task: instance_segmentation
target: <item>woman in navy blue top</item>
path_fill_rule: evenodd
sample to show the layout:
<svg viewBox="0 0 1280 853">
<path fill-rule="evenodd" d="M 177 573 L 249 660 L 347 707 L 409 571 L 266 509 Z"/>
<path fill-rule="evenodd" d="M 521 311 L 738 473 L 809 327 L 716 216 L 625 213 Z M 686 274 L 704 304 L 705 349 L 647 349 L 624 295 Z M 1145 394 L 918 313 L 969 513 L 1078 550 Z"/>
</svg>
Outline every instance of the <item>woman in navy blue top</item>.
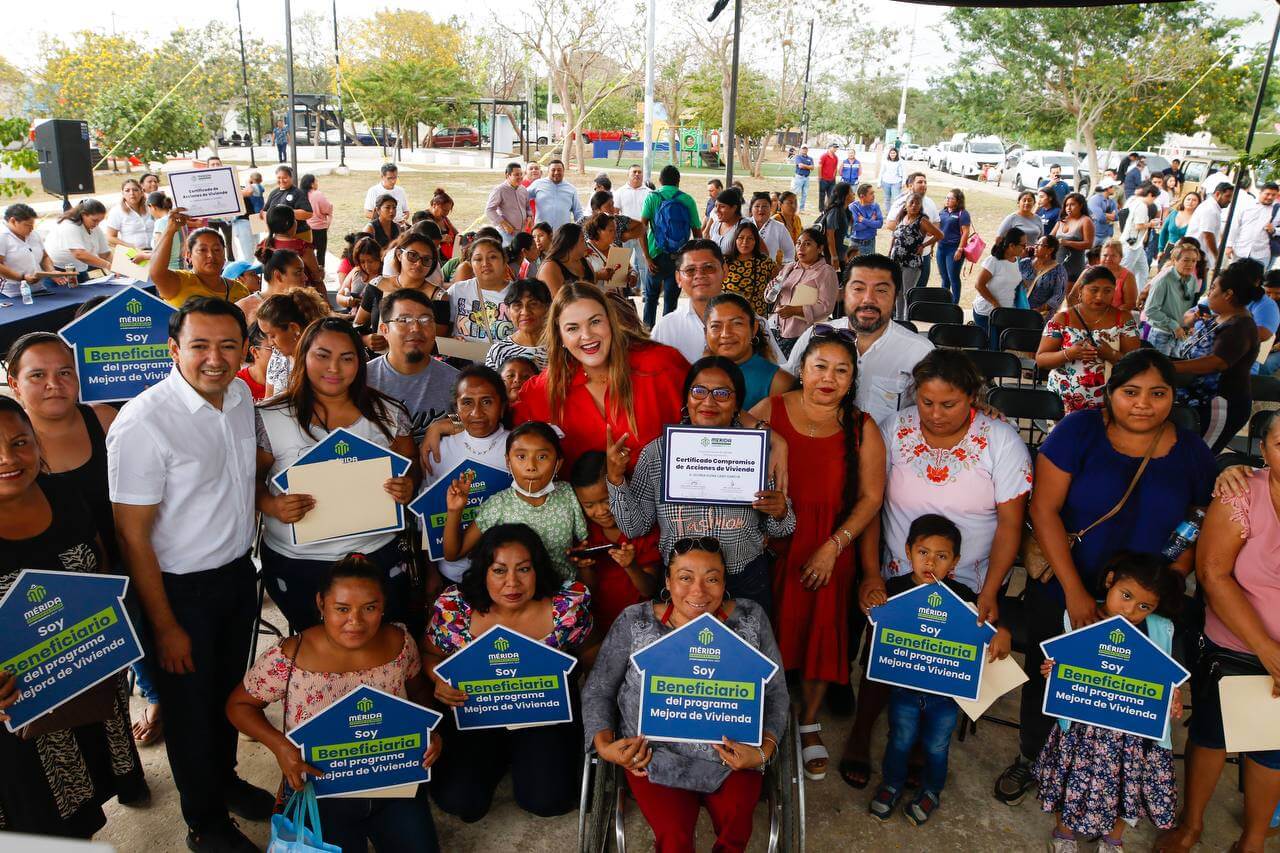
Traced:
<svg viewBox="0 0 1280 853">
<path fill-rule="evenodd" d="M 1051 233 L 1058 222 L 1061 215 L 1061 209 L 1058 202 L 1057 197 L 1052 188 L 1047 187 L 1037 190 L 1037 203 L 1034 213 L 1041 221 L 1044 235 Z"/>
<path fill-rule="evenodd" d="M 971 218 L 965 207 L 965 198 L 962 190 L 956 188 L 949 191 L 943 208 L 939 212 L 939 226 L 943 236 L 937 247 L 937 265 L 942 279 L 943 285 L 951 291 L 953 302 L 959 304 L 961 288 L 960 272 L 964 257 L 962 253 L 962 248 L 968 238 L 971 227 Z"/>
<path fill-rule="evenodd" d="M 1053 569 L 1053 578 L 1045 583 L 1028 580 L 1024 616 L 1028 627 L 1026 669 L 1029 678 L 1021 694 L 1020 756 L 997 780 L 997 797 L 1012 804 L 1020 800 L 1031 786 L 1030 765 L 1043 746 L 1053 720 L 1041 714 L 1044 686 L 1040 642 L 1060 633 L 1065 608 L 1075 629 L 1101 620 L 1096 599 L 1105 564 L 1119 550 L 1159 554 L 1178 525 L 1196 508 L 1209 505 L 1215 472 L 1213 456 L 1199 435 L 1169 422 L 1174 400 L 1174 368 L 1169 359 L 1154 349 L 1133 350 L 1116 363 L 1106 386 L 1105 408 L 1072 412 L 1055 427 L 1039 450 L 1029 513 L 1036 538 Z M 1147 452 L 1154 445 L 1151 460 L 1118 514 L 1090 530 L 1077 544 L 1069 537 L 1097 521 L 1121 500 Z M 1173 566 L 1184 578 L 1194 567 L 1192 547 Z"/>
</svg>

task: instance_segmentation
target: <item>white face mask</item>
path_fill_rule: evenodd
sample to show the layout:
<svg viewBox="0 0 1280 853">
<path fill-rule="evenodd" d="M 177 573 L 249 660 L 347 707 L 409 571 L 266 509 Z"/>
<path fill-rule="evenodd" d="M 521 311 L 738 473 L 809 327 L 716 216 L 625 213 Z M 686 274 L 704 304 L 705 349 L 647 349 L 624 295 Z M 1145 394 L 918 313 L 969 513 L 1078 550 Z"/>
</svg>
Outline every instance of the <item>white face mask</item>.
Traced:
<svg viewBox="0 0 1280 853">
<path fill-rule="evenodd" d="M 511 488 L 523 497 L 533 499 L 544 497 L 552 493 L 555 488 L 555 482 L 553 477 L 543 488 L 536 491 L 531 491 L 521 486 L 518 481 L 513 480 Z"/>
</svg>

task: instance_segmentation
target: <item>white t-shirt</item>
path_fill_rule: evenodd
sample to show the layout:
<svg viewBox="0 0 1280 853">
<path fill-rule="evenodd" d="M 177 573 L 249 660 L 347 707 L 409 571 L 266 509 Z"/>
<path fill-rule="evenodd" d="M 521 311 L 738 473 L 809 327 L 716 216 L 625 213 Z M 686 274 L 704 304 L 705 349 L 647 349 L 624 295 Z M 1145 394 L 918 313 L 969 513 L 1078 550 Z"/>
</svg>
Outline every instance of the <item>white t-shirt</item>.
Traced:
<svg viewBox="0 0 1280 853">
<path fill-rule="evenodd" d="M 23 275 L 38 272 L 42 269 L 41 262 L 44 255 L 44 244 L 35 229 L 25 240 L 16 235 L 6 226 L 0 226 L 0 263 L 13 271 Z M 18 296 L 20 290 L 21 281 L 0 276 L 0 293 L 8 297 Z"/>
<path fill-rule="evenodd" d="M 642 184 L 639 188 L 633 188 L 628 183 L 613 191 L 615 203 L 620 213 L 634 220 L 641 219 L 645 200 L 652 190 Z"/>
<path fill-rule="evenodd" d="M 1202 235 L 1206 233 L 1214 233 L 1216 243 L 1220 241 L 1222 227 L 1223 211 L 1213 196 L 1209 195 L 1196 209 L 1187 227 L 1186 236 L 1196 239 L 1211 261 L 1216 257 L 1206 245 Z"/>
<path fill-rule="evenodd" d="M 104 221 L 105 226 L 115 229 L 118 233 L 118 239 L 136 248 L 149 250 L 151 248 L 154 223 L 150 215 L 145 212 L 141 214 L 126 208 L 121 204 L 110 209 Z"/>
<path fill-rule="evenodd" d="M 109 248 L 103 227 L 95 227 L 91 233 L 83 225 L 66 219 L 55 226 L 48 240 L 47 249 L 50 259 L 55 266 L 63 268 L 71 268 L 78 272 L 84 272 L 89 268 L 88 264 L 73 257 L 70 250 L 75 249 L 82 249 L 100 256 L 107 255 Z"/>
<path fill-rule="evenodd" d="M 500 470 L 507 470 L 506 453 L 506 439 L 509 431 L 501 426 L 491 435 L 484 438 L 476 438 L 464 432 L 442 438 L 440 445 L 440 462 L 433 465 L 435 473 L 432 480 L 424 483 L 424 489 L 435 484 L 441 476 L 448 473 L 461 462 L 469 459 Z M 439 571 L 452 582 L 459 582 L 470 564 L 469 557 L 451 561 L 443 560 L 438 562 Z"/>
<path fill-rule="evenodd" d="M 409 214 L 409 209 L 406 191 L 398 185 L 388 191 L 380 182 L 371 187 L 367 191 L 364 202 L 364 211 L 373 211 L 378 198 L 383 195 L 390 195 L 397 199 L 397 220 L 407 218 Z"/>
<path fill-rule="evenodd" d="M 508 310 L 503 301 L 509 289 L 509 283 L 499 291 L 482 290 L 474 277 L 453 283 L 448 291 L 454 319 L 454 337 L 461 340 L 488 342 L 494 340 L 509 340 L 515 329 L 514 325 L 508 318 Z"/>
<path fill-rule="evenodd" d="M 776 261 L 781 252 L 781 263 L 789 263 L 795 260 L 795 246 L 785 225 L 778 221 L 771 218 L 766 220 L 764 226 L 758 226 L 758 230 L 766 248 L 767 254 Z"/>
<path fill-rule="evenodd" d="M 1125 208 L 1128 213 L 1121 238 L 1127 249 L 1142 245 L 1145 233 L 1136 229 L 1150 221 L 1148 202 L 1147 197 L 1135 196 L 1126 203 Z"/>
<path fill-rule="evenodd" d="M 980 295 L 975 296 L 972 312 L 976 315 L 989 316 L 996 307 L 1014 307 L 1015 292 L 1017 287 L 1021 282 L 1021 275 L 1016 263 L 989 256 L 982 262 L 982 268 L 993 275 L 986 285 L 988 289 L 999 302 L 998 306 L 993 305 Z"/>
</svg>

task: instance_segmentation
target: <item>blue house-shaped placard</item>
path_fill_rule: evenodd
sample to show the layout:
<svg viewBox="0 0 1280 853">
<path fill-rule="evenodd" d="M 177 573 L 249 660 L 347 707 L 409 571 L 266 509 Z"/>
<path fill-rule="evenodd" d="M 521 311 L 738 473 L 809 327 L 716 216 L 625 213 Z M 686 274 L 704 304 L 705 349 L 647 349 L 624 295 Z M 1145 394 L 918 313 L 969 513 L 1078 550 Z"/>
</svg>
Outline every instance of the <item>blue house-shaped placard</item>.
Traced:
<svg viewBox="0 0 1280 853">
<path fill-rule="evenodd" d="M 746 744 L 761 745 L 763 734 L 764 712 L 764 686 L 778 671 L 779 666 L 710 614 L 705 613 L 631 655 L 631 663 L 641 672 L 642 686 L 637 733 L 654 740 L 720 744 L 723 737 Z"/>
<path fill-rule="evenodd" d="M 447 514 L 446 497 L 449 486 L 466 471 L 472 471 L 476 474 L 471 486 L 467 505 L 463 511 L 462 520 L 464 528 L 472 522 L 480 506 L 495 494 L 511 486 L 512 478 L 509 472 L 472 460 L 464 460 L 421 491 L 407 507 L 422 519 L 424 544 L 430 558 L 437 561 L 444 559 L 443 546 L 443 533 Z"/>
<path fill-rule="evenodd" d="M 323 797 L 379 790 L 428 781 L 431 773 L 422 767 L 423 756 L 429 747 L 430 734 L 443 717 L 440 713 L 366 685 L 360 685 L 303 724 L 290 731 L 287 736 L 301 750 L 304 761 L 326 772 L 314 781 L 316 796 Z"/>
<path fill-rule="evenodd" d="M 571 722 L 573 718 L 567 679 L 577 664 L 575 657 L 496 624 L 435 668 L 435 672 L 451 685 L 467 694 L 465 705 L 453 709 L 458 730 L 544 725 Z"/>
<path fill-rule="evenodd" d="M 995 629 L 989 624 L 979 624 L 974 610 L 943 582 L 919 585 L 895 596 L 870 611 L 869 617 L 874 626 L 867 676 L 869 680 L 974 701 L 978 696 L 985 659 L 985 647 L 995 636 Z"/>
<path fill-rule="evenodd" d="M 74 351 L 80 386 L 81 403 L 128 401 L 168 376 L 173 368 L 168 342 L 168 322 L 176 309 L 137 286 L 126 286 L 97 306 L 63 327 L 58 333 Z"/>
<path fill-rule="evenodd" d="M 13 732 L 114 675 L 144 656 L 123 604 L 128 577 L 74 572 L 23 570 L 0 602 L 0 668 L 15 675 L 20 699 L 7 710 L 6 728 Z"/>
<path fill-rule="evenodd" d="M 1046 715 L 1097 726 L 1156 740 L 1167 737 L 1173 688 L 1189 679 L 1189 673 L 1155 644 L 1144 632 L 1119 615 L 1108 619 L 1040 643 L 1045 657 L 1055 661 L 1046 685 L 1042 711 Z"/>
</svg>

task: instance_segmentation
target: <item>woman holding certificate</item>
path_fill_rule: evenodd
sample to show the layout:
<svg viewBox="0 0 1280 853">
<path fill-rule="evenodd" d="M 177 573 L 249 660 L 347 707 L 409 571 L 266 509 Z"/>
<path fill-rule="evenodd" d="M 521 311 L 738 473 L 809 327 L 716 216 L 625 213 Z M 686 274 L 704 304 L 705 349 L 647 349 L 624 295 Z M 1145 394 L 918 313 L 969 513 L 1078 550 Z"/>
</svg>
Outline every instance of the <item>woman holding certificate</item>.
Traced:
<svg viewBox="0 0 1280 853">
<path fill-rule="evenodd" d="M 869 527 L 875 532 L 885 488 L 885 445 L 877 428 L 855 403 L 857 351 L 852 331 L 817 324 L 801 357 L 800 389 L 762 401 L 753 412 L 787 440 L 791 487 L 797 524 L 791 539 L 777 542 L 780 552 L 773 579 L 773 618 L 785 667 L 802 677 L 800 723 L 804 771 L 809 779 L 824 779 L 828 758 L 817 719 L 829 683 L 849 683 L 849 619 L 857 561 L 878 566 L 878 535 L 862 536 Z"/>
<path fill-rule="evenodd" d="M 318 583 L 329 565 L 352 552 L 364 553 L 381 568 L 387 591 L 386 616 L 394 621 L 405 621 L 408 613 L 410 553 L 403 549 L 397 532 L 348 535 L 338 539 L 296 544 L 292 525 L 304 519 L 317 503 L 309 494 L 284 493 L 271 481 L 337 428 L 344 428 L 360 438 L 413 460 L 415 451 L 408 414 L 401 404 L 368 386 L 362 343 L 348 320 L 334 317 L 311 322 L 297 346 L 296 369 L 286 389 L 262 404 L 257 456 L 259 475 L 257 506 L 266 519 L 261 554 L 266 587 L 295 633 L 318 623 L 315 599 Z M 404 475 L 387 478 L 382 488 L 397 504 L 409 504 L 417 489 L 417 472 L 412 466 Z M 378 495 L 350 495 L 353 501 L 375 501 Z"/>
<path fill-rule="evenodd" d="M 629 457 L 622 437 L 609 432 L 607 453 L 609 506 L 624 535 L 635 538 L 649 532 L 656 523 L 660 534 L 659 548 L 665 560 L 671 560 L 676 542 L 693 534 L 719 540 L 725 565 L 727 590 L 736 598 L 750 598 L 768 612 L 772 602 L 768 564 L 764 549 L 768 538 L 788 537 L 796 528 L 796 517 L 786 496 L 776 489 L 761 490 L 752 504 L 673 503 L 662 500 L 666 469 L 663 435 L 646 444 L 628 481 L 626 474 Z M 737 365 L 721 356 L 706 356 L 690 367 L 684 382 L 682 424 L 707 429 L 741 427 L 738 420 L 746 391 L 743 376 Z"/>
</svg>

